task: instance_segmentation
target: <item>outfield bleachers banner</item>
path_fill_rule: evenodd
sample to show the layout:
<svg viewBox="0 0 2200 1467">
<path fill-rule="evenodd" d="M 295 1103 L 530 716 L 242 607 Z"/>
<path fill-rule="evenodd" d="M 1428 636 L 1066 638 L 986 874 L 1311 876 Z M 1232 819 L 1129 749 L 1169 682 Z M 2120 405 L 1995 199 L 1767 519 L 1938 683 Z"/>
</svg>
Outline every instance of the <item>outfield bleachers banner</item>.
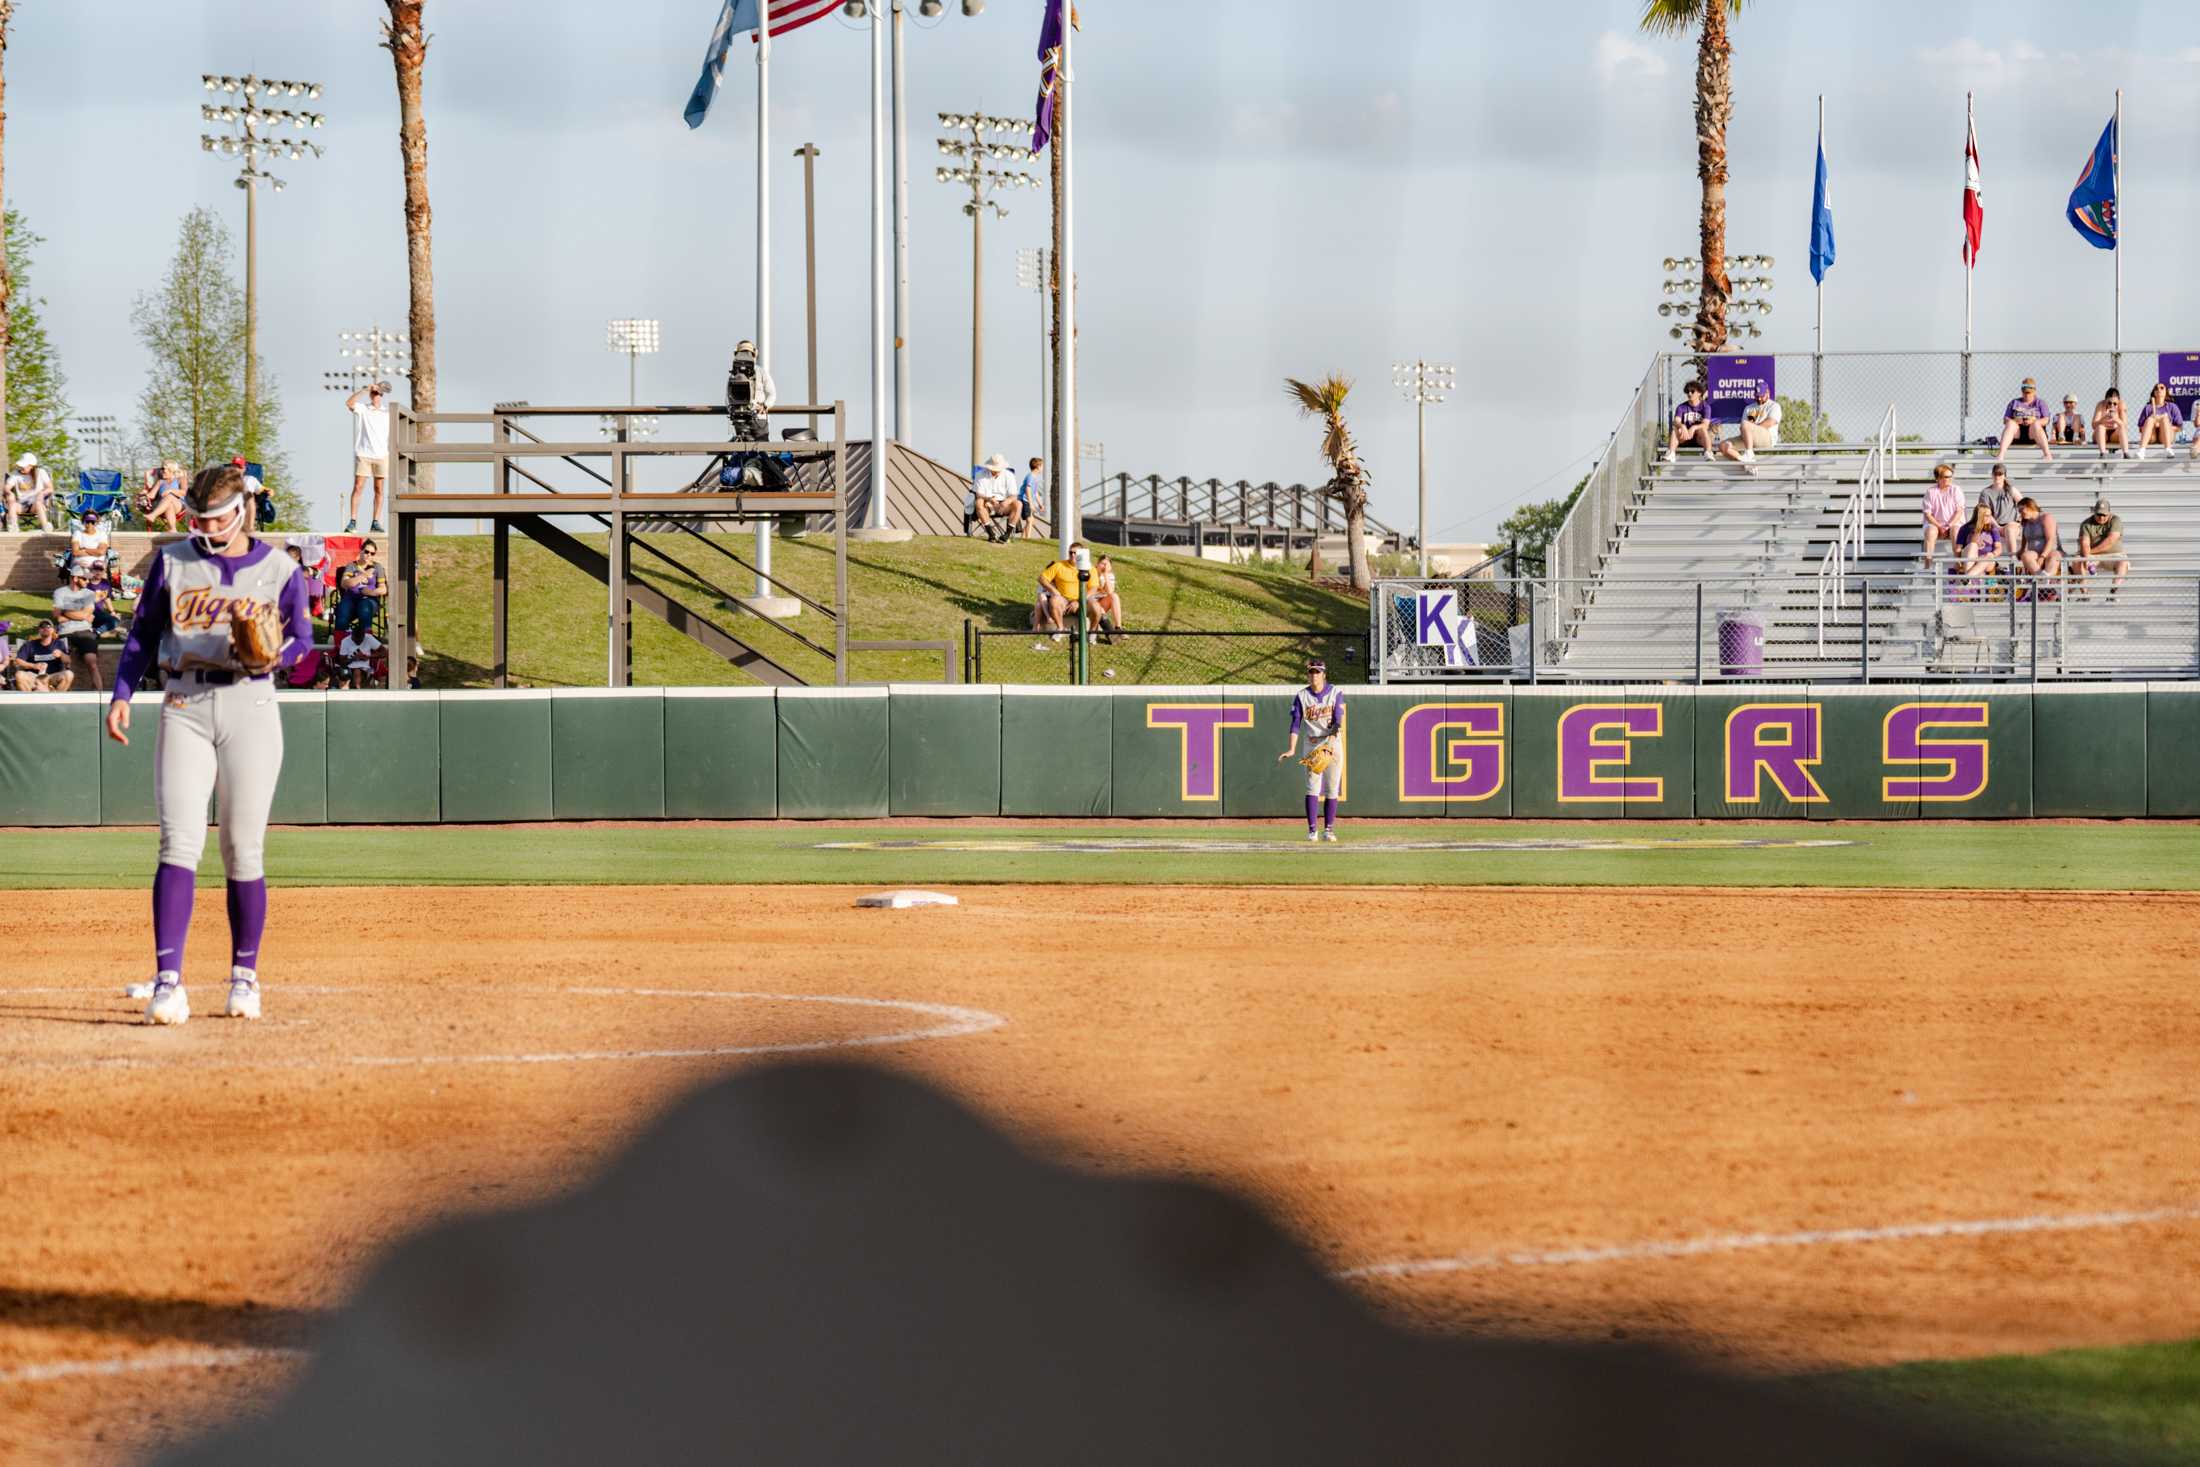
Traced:
<svg viewBox="0 0 2200 1467">
<path fill-rule="evenodd" d="M 283 694 L 286 754 L 273 814 L 278 824 L 382 824 L 722 818 L 1138 817 L 1292 819 L 1302 814 L 1306 773 L 1287 758 L 1291 688 L 1277 685 L 1062 689 L 896 685 L 892 688 Z M 1829 820 L 2200 817 L 2200 682 L 2033 686 L 2027 684 L 1367 687 L 1348 690 L 1342 810 L 1351 819 L 1440 818 Z M 0 699 L 0 826 L 144 825 L 155 822 L 149 737 L 125 747 L 103 741 L 97 693 Z"/>
<path fill-rule="evenodd" d="M 2200 407 L 2200 352 L 2161 352 L 2159 356 L 2157 381 L 2167 385 L 2171 399 L 2176 403 L 2187 420 L 2192 420 L 2196 407 Z"/>
<path fill-rule="evenodd" d="M 1759 385 L 1777 396 L 1776 361 L 1772 353 L 1745 355 L 1719 355 L 1705 358 L 1704 378 L 1708 391 L 1708 405 L 1712 421 L 1729 424 L 1740 423 L 1746 408 L 1754 402 Z"/>
</svg>

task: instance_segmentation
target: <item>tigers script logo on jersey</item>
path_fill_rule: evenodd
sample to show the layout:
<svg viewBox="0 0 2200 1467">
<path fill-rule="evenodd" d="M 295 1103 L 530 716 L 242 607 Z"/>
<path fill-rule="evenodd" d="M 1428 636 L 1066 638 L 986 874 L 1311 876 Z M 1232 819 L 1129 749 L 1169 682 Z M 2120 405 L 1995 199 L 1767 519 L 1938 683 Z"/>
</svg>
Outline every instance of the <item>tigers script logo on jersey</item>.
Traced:
<svg viewBox="0 0 2200 1467">
<path fill-rule="evenodd" d="M 179 630 L 207 630 L 227 626 L 239 610 L 248 615 L 256 615 L 267 603 L 255 597 L 239 594 L 224 587 L 190 588 L 175 596 L 171 613 L 173 625 Z"/>
</svg>

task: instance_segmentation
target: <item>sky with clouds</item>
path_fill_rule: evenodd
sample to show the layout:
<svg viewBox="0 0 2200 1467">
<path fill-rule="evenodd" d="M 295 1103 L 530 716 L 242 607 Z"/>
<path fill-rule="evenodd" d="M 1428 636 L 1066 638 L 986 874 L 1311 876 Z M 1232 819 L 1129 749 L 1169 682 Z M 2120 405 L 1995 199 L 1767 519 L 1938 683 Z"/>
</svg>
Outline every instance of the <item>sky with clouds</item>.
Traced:
<svg viewBox="0 0 2200 1467">
<path fill-rule="evenodd" d="M 1408 0 L 1361 8 L 1322 0 L 1084 0 L 1078 179 L 1083 437 L 1105 443 L 1108 471 L 1288 481 L 1318 477 L 1317 433 L 1295 419 L 1281 380 L 1339 369 L 1358 380 L 1353 416 L 1386 518 L 1410 521 L 1415 476 L 1412 408 L 1390 388 L 1390 362 L 1419 355 L 1459 363 L 1461 393 L 1430 413 L 1433 536 L 1478 539 L 1516 502 L 1564 491 L 1602 444 L 1664 332 L 1656 314 L 1662 257 L 1694 247 L 1693 43 L 1642 36 L 1639 0 L 1529 6 Z M 2200 25 L 2188 0 L 1853 1 L 1839 6 L 1753 6 L 1735 22 L 1730 247 L 1777 257 L 1767 348 L 1809 351 L 1812 295 L 1806 263 L 1817 94 L 1824 92 L 1840 254 L 1826 296 L 1829 350 L 1955 349 L 1963 329 L 1959 208 L 1965 90 L 1975 92 L 1988 222 L 1976 286 L 1979 349 L 2099 348 L 2110 336 L 2111 265 L 2062 222 L 2062 201 L 2123 87 L 2127 342 L 2136 347 L 2200 345 Z M 693 134 L 680 119 L 719 0 L 430 0 L 427 99 L 443 407 L 617 400 L 626 366 L 602 344 L 607 317 L 660 317 L 665 350 L 642 367 L 644 399 L 713 401 L 732 341 L 753 329 L 754 76 L 740 47 L 713 117 Z M 45 237 L 34 279 L 79 412 L 135 417 L 147 361 L 128 323 L 132 298 L 158 283 L 184 212 L 203 203 L 243 231 L 233 163 L 199 153 L 200 72 L 246 72 L 322 81 L 327 156 L 279 166 L 291 186 L 261 213 L 261 350 L 286 395 L 286 445 L 325 527 L 348 475 L 348 421 L 321 382 L 347 329 L 403 324 L 406 289 L 395 93 L 376 0 L 19 0 L 7 62 L 6 196 Z M 1030 113 L 1041 0 L 992 0 L 971 20 L 952 1 L 939 21 L 910 21 L 913 441 L 957 463 L 969 437 L 970 242 L 957 191 L 932 180 L 936 112 Z M 775 373 L 801 382 L 801 142 L 819 145 L 822 395 L 848 399 L 856 433 L 868 432 L 868 44 L 861 26 L 834 17 L 774 50 Z M 1018 459 L 1039 451 L 1037 297 L 1016 287 L 1015 249 L 1045 241 L 1044 190 L 1007 194 L 1011 216 L 987 228 L 987 445 Z"/>
</svg>

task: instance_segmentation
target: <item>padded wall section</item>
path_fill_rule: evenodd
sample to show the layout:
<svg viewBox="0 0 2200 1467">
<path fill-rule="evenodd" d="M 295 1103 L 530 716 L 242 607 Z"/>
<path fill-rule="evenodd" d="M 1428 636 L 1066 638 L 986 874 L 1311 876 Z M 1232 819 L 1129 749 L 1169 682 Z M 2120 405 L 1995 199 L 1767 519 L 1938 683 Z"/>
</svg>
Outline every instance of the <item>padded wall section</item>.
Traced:
<svg viewBox="0 0 2200 1467">
<path fill-rule="evenodd" d="M 1225 767 L 1230 759 L 1275 761 L 1275 747 L 1263 755 L 1253 733 L 1254 709 L 1243 699 L 1232 700 L 1226 687 L 1154 687 L 1123 691 L 1113 696 L 1113 813 L 1118 816 L 1147 817 L 1159 816 L 1218 817 L 1224 813 Z"/>
<path fill-rule="evenodd" d="M 10 692 L 0 696 L 0 824 L 33 826 L 98 824 L 102 818 L 101 784 L 104 696 L 99 694 L 26 694 Z M 134 703 L 132 741 L 151 743 L 159 706 L 157 699 L 145 699 L 143 708 Z"/>
<path fill-rule="evenodd" d="M 442 748 L 442 819 L 450 823 L 543 821 L 553 817 L 551 732 L 553 700 L 544 692 L 444 692 L 439 701 Z"/>
<path fill-rule="evenodd" d="M 2105 685 L 2064 690 L 2041 687 L 2032 694 L 2032 814 L 2039 817 L 2138 817 L 2148 814 L 2149 695 L 2143 687 Z"/>
<path fill-rule="evenodd" d="M 1755 686 L 1744 692 L 1708 688 L 1697 697 L 1694 713 L 1695 813 L 1702 818 L 1773 819 L 1807 817 L 1815 805 L 1825 803 L 1825 701 L 1800 684 Z"/>
<path fill-rule="evenodd" d="M 677 819 L 728 819 L 773 818 L 778 814 L 778 728 L 774 693 L 770 690 L 667 689 L 662 700 L 664 815 Z"/>
<path fill-rule="evenodd" d="M 889 694 L 886 688 L 780 689 L 777 694 L 779 811 L 783 818 L 877 818 L 889 814 Z"/>
<path fill-rule="evenodd" d="M 1885 765 L 1882 755 L 1889 713 L 1898 706 L 1918 699 L 1920 689 L 1907 685 L 1866 688 L 1819 688 L 1811 695 L 1823 708 L 1824 759 L 1815 772 L 1828 799 L 1810 806 L 1809 815 L 1823 819 L 1915 819 L 1920 814 L 1920 801 L 1908 784 L 1910 769 Z"/>
<path fill-rule="evenodd" d="M 141 692 L 133 696 L 131 742 L 125 746 L 105 737 L 103 729 L 98 733 L 100 823 L 112 825 L 157 825 L 154 770 L 161 699 L 159 693 Z M 12 738 L 9 724 L 0 720 L 0 743 Z"/>
<path fill-rule="evenodd" d="M 441 693 L 346 692 L 325 702 L 327 817 L 331 823 L 433 823 L 441 819 Z"/>
<path fill-rule="evenodd" d="M 658 819 L 666 815 L 665 762 L 665 699 L 661 689 L 592 690 L 556 695 L 550 704 L 551 804 L 555 819 Z"/>
<path fill-rule="evenodd" d="M 2200 684 L 2150 684 L 2147 689 L 2148 813 L 2154 817 L 2200 818 Z"/>
<path fill-rule="evenodd" d="M 1227 729 L 1223 739 L 1230 756 L 1223 761 L 1223 805 L 1219 813 L 1228 818 L 1303 818 L 1308 772 L 1295 761 L 1279 761 L 1289 735 L 1289 716 L 1297 689 L 1268 686 L 1232 686 L 1221 689 L 1226 702 L 1251 709 L 1251 725 Z M 1347 758 L 1340 802 L 1340 818 L 1351 811 L 1350 762 Z M 1348 742 L 1352 709 L 1348 692 L 1346 722 Z M 1311 741 L 1301 737 L 1297 751 L 1304 755 Z"/>
<path fill-rule="evenodd" d="M 270 812 L 272 824 L 319 824 L 327 822 L 326 693 L 308 691 L 277 694 L 284 738 L 284 753 L 281 771 Z"/>
<path fill-rule="evenodd" d="M 1000 813 L 1020 817 L 1104 817 L 1112 813 L 1114 695 L 1106 692 L 1009 686 L 1001 688 Z"/>
<path fill-rule="evenodd" d="M 889 808 L 893 815 L 938 817 L 998 815 L 1001 807 L 1002 749 L 1001 690 L 995 685 L 913 685 L 889 688 L 888 746 Z"/>
</svg>

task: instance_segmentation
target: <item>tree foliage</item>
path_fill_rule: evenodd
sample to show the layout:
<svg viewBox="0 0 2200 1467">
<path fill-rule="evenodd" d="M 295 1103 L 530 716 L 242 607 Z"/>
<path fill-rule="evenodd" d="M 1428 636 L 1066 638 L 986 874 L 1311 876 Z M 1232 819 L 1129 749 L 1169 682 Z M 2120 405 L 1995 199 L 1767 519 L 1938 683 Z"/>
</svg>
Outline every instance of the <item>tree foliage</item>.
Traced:
<svg viewBox="0 0 2200 1467">
<path fill-rule="evenodd" d="M 1565 498 L 1521 505 L 1497 527 L 1497 543 L 1491 546 L 1493 552 L 1508 544 L 1517 549 L 1520 576 L 1540 577 L 1546 573 L 1548 547 L 1586 487 L 1588 476 L 1584 475 Z"/>
<path fill-rule="evenodd" d="M 181 220 L 176 251 L 160 287 L 135 299 L 132 322 L 152 359 L 140 401 L 141 431 L 157 456 L 175 458 L 190 471 L 238 455 L 264 466 L 266 485 L 275 496 L 286 528 L 306 524 L 308 508 L 294 486 L 280 442 L 282 411 L 279 388 L 261 360 L 255 362 L 259 394 L 248 433 L 245 420 L 242 364 L 246 345 L 244 295 L 232 274 L 234 251 L 228 231 L 210 210 L 196 207 Z"/>
<path fill-rule="evenodd" d="M 1324 487 L 1325 494 L 1339 502 L 1345 512 L 1350 582 L 1355 590 L 1366 591 L 1371 583 L 1364 531 L 1371 476 L 1360 458 L 1355 439 L 1342 413 L 1353 383 L 1347 377 L 1334 373 L 1314 382 L 1286 378 L 1287 391 L 1304 415 L 1319 418 L 1324 425 L 1321 452 L 1331 469 L 1331 479 Z"/>
<path fill-rule="evenodd" d="M 66 378 L 42 320 L 43 300 L 30 289 L 32 253 L 44 239 L 31 230 L 18 210 L 7 209 L 4 216 L 6 268 L 10 284 L 9 314 L 6 353 L 6 406 L 11 460 L 25 452 L 36 454 L 60 487 L 72 487 L 78 463 L 76 446 L 66 430 L 71 411 Z"/>
<path fill-rule="evenodd" d="M 1780 395 L 1777 399 L 1782 412 L 1780 438 L 1782 443 L 1836 443 L 1841 441 L 1837 431 L 1826 417 L 1814 413 L 1808 401 Z"/>
</svg>

